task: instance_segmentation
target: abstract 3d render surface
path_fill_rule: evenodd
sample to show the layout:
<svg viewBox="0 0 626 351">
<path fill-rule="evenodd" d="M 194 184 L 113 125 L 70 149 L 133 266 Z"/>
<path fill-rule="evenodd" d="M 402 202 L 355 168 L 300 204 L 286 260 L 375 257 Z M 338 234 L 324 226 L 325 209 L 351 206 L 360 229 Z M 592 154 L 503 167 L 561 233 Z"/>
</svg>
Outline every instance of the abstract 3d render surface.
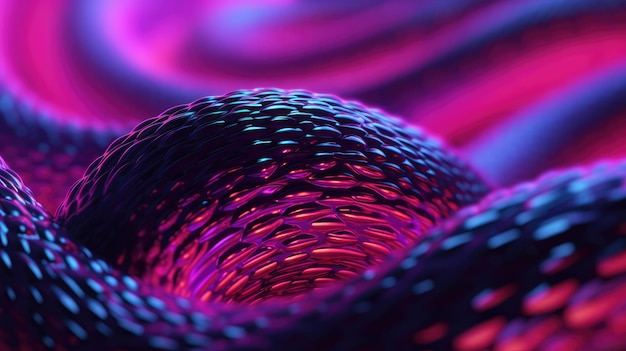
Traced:
<svg viewBox="0 0 626 351">
<path fill-rule="evenodd" d="M 67 1 L 56 2 L 0 2 L 0 350 L 626 350 L 626 145 L 621 138 L 626 128 L 626 3 L 615 1 L 487 1 L 455 0 L 444 3 L 376 0 L 343 2 L 283 0 L 243 1 Z"/>
</svg>

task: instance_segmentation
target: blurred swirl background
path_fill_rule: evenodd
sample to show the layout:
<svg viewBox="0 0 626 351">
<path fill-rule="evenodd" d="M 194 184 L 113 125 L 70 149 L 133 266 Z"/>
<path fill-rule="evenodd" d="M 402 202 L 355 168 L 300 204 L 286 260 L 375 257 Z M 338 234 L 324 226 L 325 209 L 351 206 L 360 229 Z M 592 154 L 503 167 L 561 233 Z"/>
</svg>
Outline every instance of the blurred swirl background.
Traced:
<svg viewBox="0 0 626 351">
<path fill-rule="evenodd" d="M 172 106 L 193 101 L 201 96 L 222 94 L 237 89 L 262 87 L 297 88 L 336 95 L 381 109 L 419 125 L 450 143 L 496 185 L 504 186 L 531 179 L 546 170 L 626 155 L 626 16 L 626 2 L 613 0 L 453 0 L 441 1 L 385 0 L 334 1 L 324 0 L 204 0 L 172 1 L 165 0 L 21 1 L 0 0 L 0 155 L 19 173 L 45 207 L 53 212 L 71 185 L 114 138 L 130 130 L 135 124 Z"/>
</svg>

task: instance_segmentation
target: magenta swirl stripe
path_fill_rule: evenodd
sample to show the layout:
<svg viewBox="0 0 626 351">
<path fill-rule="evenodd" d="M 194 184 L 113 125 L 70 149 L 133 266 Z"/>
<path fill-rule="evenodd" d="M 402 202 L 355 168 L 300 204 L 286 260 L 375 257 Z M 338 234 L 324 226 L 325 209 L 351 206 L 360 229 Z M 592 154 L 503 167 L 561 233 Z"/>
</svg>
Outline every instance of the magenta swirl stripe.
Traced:
<svg viewBox="0 0 626 351">
<path fill-rule="evenodd" d="M 260 1 L 62 1 L 0 1 L 0 206 L 0 350 L 241 350 L 245 349 L 360 350 L 625 350 L 624 161 L 626 128 L 626 5 L 623 1 L 455 0 L 445 2 L 264 0 Z M 311 94 L 307 91 L 326 92 L 382 108 L 389 114 L 328 95 Z M 473 206 L 491 188 L 501 188 Z"/>
<path fill-rule="evenodd" d="M 469 154 L 465 157 L 479 163 L 485 175 L 501 186 L 527 180 L 552 167 L 563 167 L 593 161 L 601 157 L 620 157 L 626 155 L 623 145 L 601 135 L 621 132 L 624 109 L 596 109 L 584 114 L 573 115 L 577 125 L 588 127 L 558 132 L 564 137 L 540 143 L 546 147 L 490 146 L 490 137 L 507 129 L 515 131 L 519 120 L 533 119 L 533 131 L 553 130 L 544 113 L 562 113 L 559 106 L 569 106 L 569 99 L 613 105 L 608 97 L 612 84 L 589 84 L 622 67 L 626 56 L 623 39 L 626 32 L 626 9 L 621 1 L 447 1 L 446 6 L 420 2 L 419 6 L 410 1 L 320 2 L 270 0 L 249 2 L 248 1 L 187 1 L 184 5 L 173 5 L 168 1 L 64 1 L 53 4 L 44 2 L 6 2 L 0 5 L 0 82 L 9 99 L 31 106 L 35 116 L 44 114 L 61 125 L 73 124 L 79 130 L 112 131 L 118 137 L 132 128 L 132 126 L 174 105 L 191 101 L 205 95 L 222 94 L 234 89 L 263 87 L 302 88 L 350 97 L 404 117 L 447 140 L 449 144 Z M 42 174 L 50 172 L 59 182 L 24 168 L 17 169 L 49 210 L 55 210 L 70 183 L 60 181 L 64 177 L 58 169 L 48 167 Z M 584 152 L 570 152 L 571 140 L 585 140 Z M 523 169 L 499 162 L 499 160 L 525 159 Z M 546 140 L 539 134 L 530 133 L 521 141 Z M 74 179 L 89 161 L 76 161 Z M 580 88 L 574 97 L 566 95 L 576 87 Z M 6 156 L 12 165 L 20 160 Z M 47 143 L 45 136 L 38 137 L 39 143 Z M 555 106 L 556 110 L 544 110 L 549 105 Z M 90 160 L 100 151 L 84 158 Z"/>
</svg>

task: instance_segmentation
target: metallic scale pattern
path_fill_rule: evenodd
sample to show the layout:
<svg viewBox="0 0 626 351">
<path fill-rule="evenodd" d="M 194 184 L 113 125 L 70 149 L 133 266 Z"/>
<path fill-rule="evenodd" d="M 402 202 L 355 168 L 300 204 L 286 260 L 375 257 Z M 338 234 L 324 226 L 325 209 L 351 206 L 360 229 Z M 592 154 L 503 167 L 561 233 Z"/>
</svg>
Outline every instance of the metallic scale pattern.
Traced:
<svg viewBox="0 0 626 351">
<path fill-rule="evenodd" d="M 126 272 L 178 294 L 219 302 L 258 302 L 272 296 L 293 295 L 332 284 L 336 281 L 355 277 L 365 269 L 374 266 L 415 242 L 437 223 L 464 205 L 476 202 L 488 189 L 474 173 L 431 138 L 400 121 L 354 103 L 343 103 L 334 97 L 299 91 L 287 92 L 275 89 L 238 91 L 223 96 L 205 98 L 169 110 L 140 124 L 129 134 L 116 140 L 102 157 L 96 160 L 70 192 L 58 211 L 58 220 L 74 238 Z"/>
<path fill-rule="evenodd" d="M 333 1 L 279 0 L 77 0 L 35 1 L 0 1 L 0 258 L 0 350 L 293 350 L 626 351 L 626 142 L 626 0 L 355 0 Z"/>
<path fill-rule="evenodd" d="M 185 340 L 189 349 L 202 344 L 206 350 L 208 337 L 198 334 L 210 324 L 210 313 L 198 314 L 190 301 L 168 295 L 138 282 L 135 278 L 117 273 L 104 261 L 93 256 L 91 251 L 73 242 L 53 220 L 48 212 L 32 198 L 32 194 L 22 183 L 19 177 L 0 158 L 0 191 L 2 195 L 0 202 L 0 268 L 2 283 L 0 294 L 0 350 L 144 350 L 152 346 L 160 349 L 166 348 L 168 339 L 164 337 L 158 348 L 154 343 L 163 335 L 176 334 Z M 188 325 L 187 318 L 192 319 L 195 325 Z"/>
<path fill-rule="evenodd" d="M 333 222 L 349 228 L 370 222 L 345 218 L 343 192 L 332 184 L 378 183 L 372 172 L 394 158 L 382 152 L 369 164 L 368 172 L 347 171 L 361 158 L 337 150 L 334 167 L 312 167 L 330 162 L 314 146 L 304 169 L 314 172 L 299 179 L 303 167 L 288 168 L 286 159 L 299 147 L 306 146 L 307 135 L 329 135 L 337 142 L 351 135 L 386 138 L 391 142 L 412 141 L 403 152 L 423 155 L 405 159 L 414 164 L 435 164 L 432 170 L 451 182 L 430 184 L 431 199 L 444 198 L 448 186 L 472 198 L 485 188 L 470 171 L 424 136 L 370 110 L 329 97 L 273 90 L 258 90 L 199 100 L 189 105 L 177 107 L 141 124 L 129 135 L 117 140 L 77 184 L 58 214 L 72 235 L 68 235 L 34 199 L 15 174 L 0 162 L 0 269 L 3 285 L 0 295 L 1 349 L 170 350 L 242 350 L 247 349 L 370 350 L 452 349 L 457 350 L 620 350 L 626 343 L 624 336 L 626 263 L 626 163 L 608 163 L 549 174 L 536 181 L 492 193 L 477 204 L 463 209 L 427 233 L 417 233 L 414 242 L 382 262 L 325 289 L 307 292 L 306 298 L 293 298 L 291 274 L 282 274 L 290 284 L 267 290 L 268 302 L 247 303 L 239 278 L 246 277 L 242 262 L 233 257 L 248 258 L 246 250 L 232 250 L 214 270 L 226 270 L 222 263 L 233 259 L 229 289 L 239 294 L 187 298 L 173 291 L 167 277 L 154 283 L 144 281 L 159 270 L 144 270 L 142 280 L 120 271 L 93 251 L 111 256 L 130 247 L 123 229 L 142 223 L 131 242 L 148 254 L 154 248 L 165 257 L 194 257 L 194 253 L 166 245 L 196 233 L 190 226 L 213 218 L 186 211 L 187 207 L 145 208 L 143 201 L 162 191 L 161 196 L 184 194 L 183 202 L 193 204 L 200 195 L 175 189 L 191 189 L 195 178 L 200 186 L 208 184 L 202 161 L 206 154 L 221 152 L 203 147 L 190 154 L 177 152 L 197 144 L 192 135 L 214 127 L 224 132 L 215 137 L 229 139 L 228 126 L 243 133 L 245 128 L 256 127 L 246 142 L 227 144 L 241 149 L 237 154 L 244 158 L 246 143 L 254 146 L 262 127 L 269 129 L 266 140 L 297 140 L 268 147 L 276 169 L 271 172 L 254 163 L 243 172 L 230 171 L 224 184 L 211 190 L 227 189 L 213 211 L 226 214 L 237 195 L 262 198 L 264 206 L 293 201 L 289 195 L 310 189 L 337 196 L 304 196 L 308 204 L 337 205 Z M 375 203 L 380 210 L 369 213 L 373 221 L 389 212 L 394 224 L 411 222 L 390 210 L 419 194 L 397 181 L 395 202 L 389 203 L 392 188 L 379 193 L 374 185 L 355 188 L 377 201 L 352 200 L 354 210 Z M 143 182 L 131 175 L 141 169 L 124 169 L 124 151 L 136 161 L 162 154 L 163 174 Z M 380 253 L 364 249 L 372 235 L 361 234 L 332 255 L 348 259 L 372 259 Z M 262 123 L 247 126 L 237 111 L 255 104 L 258 112 L 279 102 L 282 106 Z M 292 121 L 313 121 L 298 135 L 295 130 L 277 132 L 287 127 L 270 119 L 290 114 L 298 99 L 306 101 Z M 109 221 L 111 244 L 97 232 L 100 226 L 82 227 L 74 223 L 98 221 L 90 206 Z M 330 217 L 329 209 L 312 210 L 296 203 L 296 209 L 304 208 L 312 231 L 318 216 Z M 266 221 L 241 228 L 240 242 L 267 227 Z M 262 179 L 246 192 L 236 179 L 250 175 Z M 122 226 L 114 212 L 128 203 L 130 216 Z M 287 265 L 283 259 L 275 268 L 251 264 L 265 276 Z M 140 266 L 132 257 L 113 263 L 125 270 Z M 253 191 L 273 182 L 275 176 L 281 187 L 265 194 Z M 170 164 L 183 160 L 193 158 L 188 174 Z M 407 176 L 416 185 L 429 177 L 410 178 L 430 170 L 419 171 L 414 167 Z M 335 109 L 351 117 L 326 117 L 326 122 L 313 122 Z M 349 177 L 335 173 L 334 182 L 326 176 L 342 163 Z M 170 214 L 175 217 L 183 231 L 170 231 Z M 363 117 L 362 128 L 348 129 L 353 118 Z M 351 237 L 327 230 L 328 244 L 334 239 Z M 226 156 L 215 167 L 231 170 Z M 293 254 L 297 250 L 288 243 L 280 248 Z M 292 212 L 284 209 L 283 218 L 288 225 Z M 308 250 L 304 244 L 303 252 L 314 258 L 316 249 Z M 207 179 L 218 182 L 219 170 Z M 320 268 L 329 261 L 318 255 Z M 268 232 L 275 235 L 281 231 L 276 225 Z M 138 202 L 127 201 L 135 191 Z M 291 181 L 300 185 L 289 192 Z M 198 207 L 211 209 L 211 202 Z M 141 227 L 153 230 L 141 234 Z"/>
</svg>

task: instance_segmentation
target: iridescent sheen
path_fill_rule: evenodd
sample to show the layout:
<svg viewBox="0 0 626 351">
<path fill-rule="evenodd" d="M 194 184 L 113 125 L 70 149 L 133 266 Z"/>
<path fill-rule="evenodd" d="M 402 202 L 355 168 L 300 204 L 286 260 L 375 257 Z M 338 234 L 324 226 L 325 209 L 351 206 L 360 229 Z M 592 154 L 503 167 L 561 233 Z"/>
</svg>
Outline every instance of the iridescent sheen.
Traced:
<svg viewBox="0 0 626 351">
<path fill-rule="evenodd" d="M 608 163 L 549 174 L 536 181 L 492 193 L 476 205 L 464 208 L 430 230 L 417 226 L 428 211 L 411 210 L 411 197 L 428 194 L 419 200 L 444 217 L 455 203 L 442 200 L 468 201 L 486 187 L 465 166 L 416 130 L 400 129 L 398 122 L 360 106 L 309 93 L 262 90 L 206 99 L 173 109 L 137 127 L 131 134 L 114 142 L 71 192 L 58 215 L 71 232 L 69 236 L 33 198 L 17 176 L 0 160 L 0 274 L 3 284 L 0 294 L 0 349 L 147 350 L 280 350 L 286 347 L 301 350 L 433 349 L 468 350 L 620 350 L 626 345 L 626 263 L 626 162 Z M 218 262 L 202 272 L 222 271 L 209 290 L 189 289 L 175 280 L 194 282 L 193 277 L 158 276 L 162 258 L 143 254 L 156 252 L 164 257 Z M 175 238 L 219 232 L 212 227 L 226 232 L 212 249 L 226 250 L 217 259 L 203 250 L 199 241 L 186 244 Z M 333 142 L 355 141 L 350 132 L 378 148 L 365 163 L 355 149 L 333 147 Z M 292 125 L 346 106 L 361 121 L 353 127 L 342 114 L 319 116 L 325 122 L 299 128 Z M 283 111 L 253 124 L 254 118 L 242 116 L 236 102 L 244 100 L 244 105 Z M 284 108 L 300 95 L 316 114 L 292 114 Z M 256 252 L 241 244 L 249 237 L 283 245 Z M 434 166 L 421 172 L 393 166 L 406 164 Z M 380 216 L 387 214 L 391 224 L 407 227 L 381 229 Z M 266 206 L 272 209 L 268 218 L 249 214 Z M 202 140 L 223 140 L 212 148 L 202 147 Z M 252 145 L 265 145 L 253 154 L 240 151 Z M 279 108 L 262 102 L 280 95 Z M 221 216 L 230 216 L 230 226 L 219 227 Z M 156 170 L 141 165 L 153 156 Z M 229 129 L 251 137 L 233 139 Z M 413 142 L 405 148 L 392 146 L 405 140 Z M 349 206 L 342 195 L 355 192 Z M 319 145 L 335 150 L 316 152 Z M 212 113 L 234 104 L 226 113 Z M 428 174 L 439 172 L 437 180 L 437 184 Z M 139 278 L 123 271 L 137 271 Z M 247 157 L 256 162 L 239 162 Z"/>
<path fill-rule="evenodd" d="M 124 271 L 178 295 L 216 302 L 260 302 L 276 296 L 293 296 L 356 276 L 367 268 L 374 267 L 416 242 L 430 228 L 462 206 L 477 201 L 488 189 L 472 171 L 437 142 L 420 131 L 382 113 L 351 102 L 343 102 L 332 96 L 274 89 L 238 91 L 223 96 L 205 98 L 169 110 L 157 117 L 143 122 L 127 135 L 118 139 L 90 166 L 85 175 L 73 188 L 59 210 L 57 218 L 73 237 Z"/>
</svg>

